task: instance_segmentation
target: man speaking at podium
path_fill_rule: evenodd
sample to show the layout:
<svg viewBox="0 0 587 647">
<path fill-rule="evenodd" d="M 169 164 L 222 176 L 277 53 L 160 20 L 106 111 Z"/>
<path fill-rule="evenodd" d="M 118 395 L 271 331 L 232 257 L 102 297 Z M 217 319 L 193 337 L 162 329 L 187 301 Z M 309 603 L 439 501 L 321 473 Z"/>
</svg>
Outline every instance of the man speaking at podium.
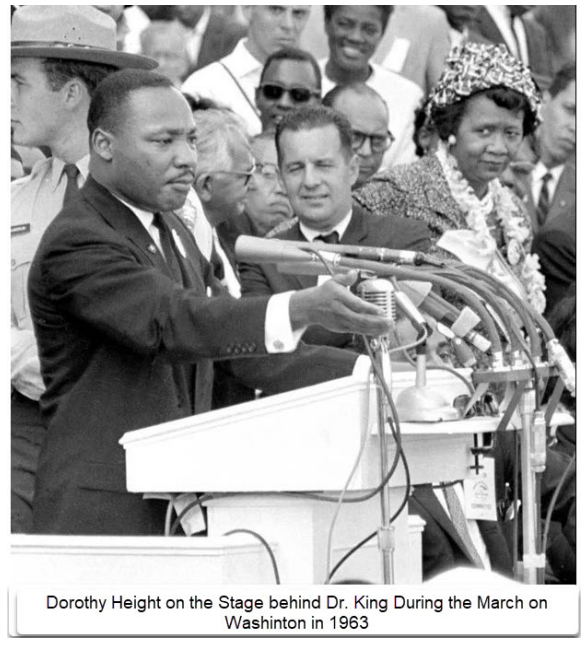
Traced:
<svg viewBox="0 0 587 647">
<path fill-rule="evenodd" d="M 252 356 L 293 350 L 308 324 L 317 324 L 336 331 L 378 335 L 388 333 L 390 324 L 377 308 L 357 298 L 345 288 L 357 279 L 353 273 L 310 289 L 284 295 L 237 300 L 225 296 L 208 298 L 216 286 L 212 268 L 198 249 L 190 232 L 172 212 L 183 204 L 196 172 L 195 125 L 187 102 L 165 77 L 149 72 L 115 73 L 99 86 L 91 102 L 88 119 L 91 146 L 89 176 L 86 184 L 50 225 L 42 239 L 31 268 L 29 282 L 30 303 L 46 390 L 40 405 L 49 431 L 39 459 L 33 514 L 33 532 L 52 534 L 162 534 L 165 504 L 126 492 L 124 452 L 118 441 L 125 432 L 188 416 L 209 409 L 212 360 Z M 348 375 L 356 357 L 349 352 Z"/>
</svg>

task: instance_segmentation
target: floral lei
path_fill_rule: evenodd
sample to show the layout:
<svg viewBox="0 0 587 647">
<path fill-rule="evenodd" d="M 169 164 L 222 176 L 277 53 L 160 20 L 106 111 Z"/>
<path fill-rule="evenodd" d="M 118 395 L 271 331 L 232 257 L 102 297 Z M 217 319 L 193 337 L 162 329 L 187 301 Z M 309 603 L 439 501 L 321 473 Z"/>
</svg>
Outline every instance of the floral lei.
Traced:
<svg viewBox="0 0 587 647">
<path fill-rule="evenodd" d="M 468 228 L 473 232 L 482 252 L 489 254 L 498 251 L 496 242 L 487 224 L 487 217 L 494 209 L 505 239 L 504 254 L 509 266 L 524 288 L 530 304 L 540 313 L 544 312 L 546 304 L 544 295 L 545 281 L 540 271 L 538 256 L 528 252 L 531 241 L 531 232 L 513 199 L 511 192 L 496 179 L 488 183 L 489 190 L 483 199 L 479 199 L 458 168 L 455 158 L 449 153 L 447 144 L 440 142 L 436 153 L 452 195 L 458 206 L 465 215 Z"/>
</svg>

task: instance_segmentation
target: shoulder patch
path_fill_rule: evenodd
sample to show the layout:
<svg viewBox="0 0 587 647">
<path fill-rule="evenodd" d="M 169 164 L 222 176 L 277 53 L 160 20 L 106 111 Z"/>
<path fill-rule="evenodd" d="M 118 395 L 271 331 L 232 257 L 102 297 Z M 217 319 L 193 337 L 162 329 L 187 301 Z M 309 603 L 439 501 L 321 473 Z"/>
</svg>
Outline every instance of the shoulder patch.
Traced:
<svg viewBox="0 0 587 647">
<path fill-rule="evenodd" d="M 30 223 L 25 223 L 23 224 L 15 225 L 11 226 L 11 236 L 14 236 L 23 234 L 30 233 L 31 227 Z"/>
</svg>

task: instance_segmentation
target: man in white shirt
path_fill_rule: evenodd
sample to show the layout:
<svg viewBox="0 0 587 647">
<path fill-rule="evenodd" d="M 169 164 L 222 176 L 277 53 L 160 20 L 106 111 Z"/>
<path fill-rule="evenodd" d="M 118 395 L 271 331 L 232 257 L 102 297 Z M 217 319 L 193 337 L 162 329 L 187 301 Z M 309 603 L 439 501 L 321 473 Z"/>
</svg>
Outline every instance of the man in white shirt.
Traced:
<svg viewBox="0 0 587 647">
<path fill-rule="evenodd" d="M 255 103 L 255 91 L 259 84 L 264 63 L 270 54 L 286 46 L 298 47 L 300 36 L 309 18 L 309 5 L 245 5 L 242 10 L 248 22 L 247 37 L 239 42 L 231 54 L 197 71 L 188 78 L 184 84 L 182 90 L 197 99 L 205 98 L 211 100 L 218 106 L 230 109 L 244 120 L 249 135 L 253 136 L 261 132 L 261 123 Z"/>
<path fill-rule="evenodd" d="M 11 325 L 12 440 L 12 532 L 30 532 L 31 506 L 37 454 L 44 435 L 37 402 L 45 388 L 40 374 L 38 353 L 28 304 L 27 279 L 33 255 L 46 228 L 63 206 L 65 198 L 86 179 L 88 172 L 88 132 L 86 120 L 91 97 L 98 83 L 117 68 L 126 67 L 154 68 L 156 63 L 146 58 L 116 51 L 116 26 L 112 18 L 94 8 L 85 6 L 30 6 L 17 9 L 12 23 L 11 74 L 12 83 L 11 120 L 14 144 L 26 146 L 44 146 L 50 149 L 51 157 L 42 160 L 33 167 L 31 174 L 13 183 L 11 194 L 11 252 L 12 256 Z"/>
</svg>

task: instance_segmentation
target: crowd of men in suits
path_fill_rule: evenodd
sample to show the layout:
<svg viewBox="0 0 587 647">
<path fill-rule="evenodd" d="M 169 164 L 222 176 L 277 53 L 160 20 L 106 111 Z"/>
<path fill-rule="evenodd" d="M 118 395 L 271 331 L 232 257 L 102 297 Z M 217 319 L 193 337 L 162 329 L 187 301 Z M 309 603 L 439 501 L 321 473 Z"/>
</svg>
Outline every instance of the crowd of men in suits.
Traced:
<svg viewBox="0 0 587 647">
<path fill-rule="evenodd" d="M 353 343 L 354 333 L 381 334 L 390 325 L 375 307 L 360 301 L 346 289 L 355 279 L 352 275 L 325 282 L 280 275 L 272 265 L 237 265 L 233 245 L 238 234 L 427 251 L 430 239 L 425 224 L 398 217 L 378 219 L 355 206 L 352 192 L 383 167 L 415 160 L 420 142 L 414 114 L 441 71 L 439 63 L 455 41 L 465 38 L 503 42 L 534 68 L 545 90 L 544 123 L 508 182 L 525 197 L 535 229 L 535 246 L 545 265 L 550 309 L 567 293 L 575 278 L 575 71 L 571 64 L 555 75 L 555 52 L 544 17 L 525 6 L 466 6 L 463 19 L 450 6 L 392 7 L 330 6 L 324 14 L 325 56 L 321 58 L 319 35 L 306 50 L 303 35 L 316 28 L 316 8 L 303 5 L 244 6 L 233 16 L 206 5 L 149 6 L 23 6 L 12 17 L 12 137 L 16 179 L 29 151 L 41 151 L 32 171 L 12 183 L 12 532 L 92 534 L 149 534 L 161 532 L 164 504 L 126 493 L 124 455 L 118 441 L 124 432 L 251 399 L 260 391 L 271 394 L 350 374 L 362 355 Z M 425 574 L 473 560 L 450 529 L 427 555 Z M 574 491 L 566 488 L 556 510 L 566 531 L 574 518 Z M 436 518 L 424 500 L 416 501 L 433 532 Z M 490 541 L 486 546 L 484 566 L 499 568 L 500 552 L 494 563 Z M 556 469 L 544 489 L 545 498 L 556 488 Z"/>
</svg>

